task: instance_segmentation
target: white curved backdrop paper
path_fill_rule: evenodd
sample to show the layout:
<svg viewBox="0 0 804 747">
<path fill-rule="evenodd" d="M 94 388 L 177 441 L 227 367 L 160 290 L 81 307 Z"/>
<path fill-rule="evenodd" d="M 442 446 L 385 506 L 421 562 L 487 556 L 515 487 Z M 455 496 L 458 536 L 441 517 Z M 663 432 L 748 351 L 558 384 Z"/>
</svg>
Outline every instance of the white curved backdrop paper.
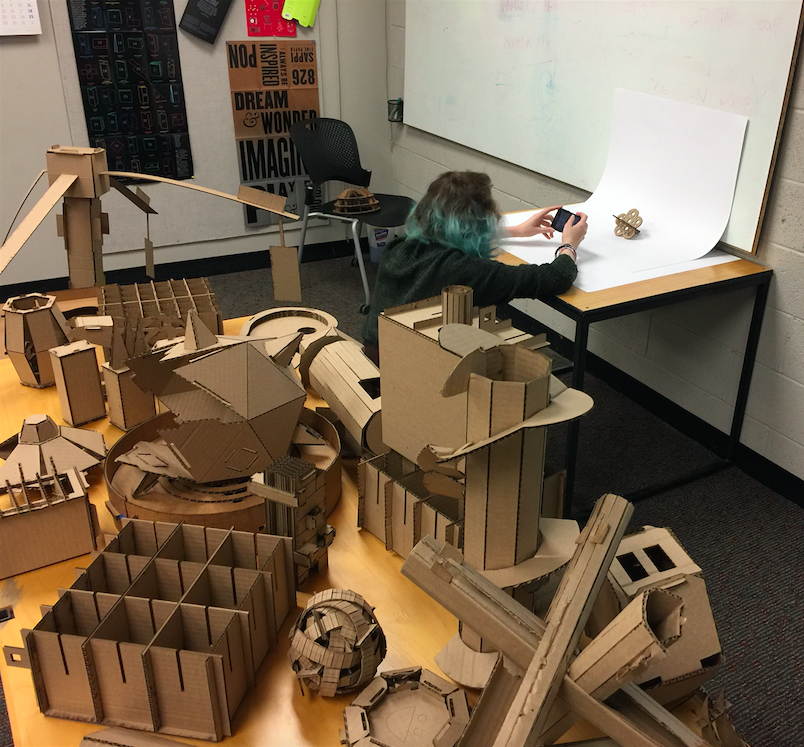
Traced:
<svg viewBox="0 0 804 747">
<path fill-rule="evenodd" d="M 751 252 L 757 235 L 799 27 L 802 0 L 733 0 L 729 2 L 658 0 L 637 3 L 606 0 L 406 0 L 405 122 L 409 125 L 593 192 L 603 173 L 609 144 L 615 88 L 623 88 L 748 117 L 749 121 L 731 217 L 722 239 L 729 244 Z"/>
</svg>

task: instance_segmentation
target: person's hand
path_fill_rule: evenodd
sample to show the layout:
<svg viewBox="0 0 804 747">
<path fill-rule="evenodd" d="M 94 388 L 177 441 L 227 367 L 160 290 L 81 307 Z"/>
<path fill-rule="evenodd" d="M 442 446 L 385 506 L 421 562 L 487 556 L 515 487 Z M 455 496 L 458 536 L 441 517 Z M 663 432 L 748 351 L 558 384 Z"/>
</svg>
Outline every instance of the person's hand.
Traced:
<svg viewBox="0 0 804 747">
<path fill-rule="evenodd" d="M 576 217 L 568 220 L 562 233 L 562 243 L 570 244 L 576 251 L 587 233 L 587 223 L 588 215 L 577 211 Z"/>
<path fill-rule="evenodd" d="M 548 239 L 553 238 L 554 232 L 551 226 L 551 221 L 548 215 L 562 206 L 553 206 L 539 210 L 521 224 L 507 228 L 511 237 L 526 237 L 533 236 L 538 234 L 543 235 Z"/>
</svg>

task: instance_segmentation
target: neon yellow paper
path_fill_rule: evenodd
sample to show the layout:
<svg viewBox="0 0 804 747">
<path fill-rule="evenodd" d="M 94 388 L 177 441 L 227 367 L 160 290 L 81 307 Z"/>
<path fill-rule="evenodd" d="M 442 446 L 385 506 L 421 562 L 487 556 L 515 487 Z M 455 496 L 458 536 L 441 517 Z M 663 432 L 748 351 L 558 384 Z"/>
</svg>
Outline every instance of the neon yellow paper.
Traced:
<svg viewBox="0 0 804 747">
<path fill-rule="evenodd" d="M 303 26 L 310 27 L 314 24 L 319 6 L 321 0 L 285 0 L 284 6 L 282 12 L 282 17 L 287 20 L 296 20 Z"/>
</svg>

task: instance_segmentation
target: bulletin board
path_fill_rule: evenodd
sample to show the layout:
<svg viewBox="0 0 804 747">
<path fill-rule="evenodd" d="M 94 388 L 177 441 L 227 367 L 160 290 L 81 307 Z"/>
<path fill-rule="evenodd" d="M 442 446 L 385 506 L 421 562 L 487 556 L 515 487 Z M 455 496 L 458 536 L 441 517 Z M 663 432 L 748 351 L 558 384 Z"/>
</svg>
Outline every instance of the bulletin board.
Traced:
<svg viewBox="0 0 804 747">
<path fill-rule="evenodd" d="M 225 40 L 246 38 L 247 32 L 244 3 L 233 3 L 216 42 L 212 45 L 180 30 L 178 40 L 188 132 L 192 148 L 193 181 L 199 185 L 236 195 L 241 179 L 231 104 L 231 94 Z M 142 189 L 151 197 L 151 205 L 159 214 L 150 220 L 150 237 L 156 247 L 242 237 L 277 230 L 267 225 L 247 225 L 242 205 L 163 184 L 145 184 Z M 51 7 L 61 76 L 72 142 L 61 145 L 87 145 L 89 140 L 66 2 L 52 2 Z M 109 214 L 110 234 L 104 239 L 104 253 L 129 251 L 141 245 L 146 229 L 143 215 L 117 194 L 110 193 L 103 200 L 103 210 Z M 299 27 L 298 39 L 318 43 L 320 23 L 310 30 Z M 180 19 L 187 0 L 174 0 L 175 17 Z"/>
<path fill-rule="evenodd" d="M 722 241 L 741 250 L 755 251 L 800 37 L 802 0 L 734 0 L 730 2 L 659 0 L 638 3 L 613 0 L 464 0 L 406 0 L 405 123 L 409 125 L 589 191 L 594 191 L 605 166 L 615 88 L 622 88 L 747 116 L 749 120 L 731 217 Z"/>
</svg>

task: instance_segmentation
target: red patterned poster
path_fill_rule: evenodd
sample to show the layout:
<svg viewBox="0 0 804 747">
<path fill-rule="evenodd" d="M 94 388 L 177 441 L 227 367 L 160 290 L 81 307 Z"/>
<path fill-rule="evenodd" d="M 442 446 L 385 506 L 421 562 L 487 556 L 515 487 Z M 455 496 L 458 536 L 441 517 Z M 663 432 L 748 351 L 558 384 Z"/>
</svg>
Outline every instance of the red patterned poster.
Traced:
<svg viewBox="0 0 804 747">
<path fill-rule="evenodd" d="M 287 20 L 282 17 L 282 10 L 284 6 L 284 0 L 245 0 L 245 8 L 248 33 L 248 37 L 296 37 L 296 20 Z"/>
</svg>

